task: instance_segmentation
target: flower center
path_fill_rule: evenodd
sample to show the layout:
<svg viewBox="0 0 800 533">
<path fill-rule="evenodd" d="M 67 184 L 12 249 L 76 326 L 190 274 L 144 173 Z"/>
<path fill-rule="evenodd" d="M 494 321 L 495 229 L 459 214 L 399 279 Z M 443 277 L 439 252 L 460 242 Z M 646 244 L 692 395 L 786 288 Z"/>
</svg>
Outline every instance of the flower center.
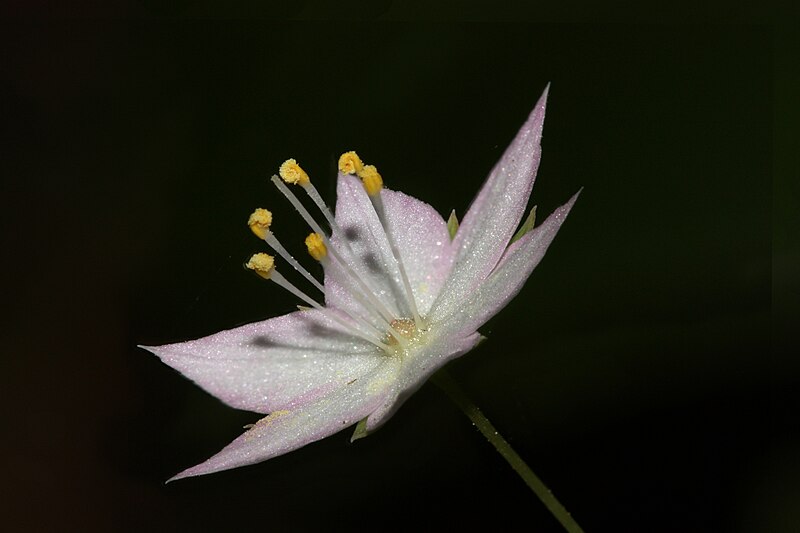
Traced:
<svg viewBox="0 0 800 533">
<path fill-rule="evenodd" d="M 413 340 L 417 333 L 417 328 L 413 319 L 405 318 L 398 319 L 395 319 L 391 321 L 390 325 L 394 333 L 398 334 L 407 340 Z M 394 335 L 389 335 L 389 344 L 397 344 L 397 340 Z"/>
<path fill-rule="evenodd" d="M 400 318 L 392 321 L 390 326 L 383 338 L 386 345 L 390 347 L 392 351 L 386 350 L 388 356 L 398 357 L 405 359 L 413 356 L 417 349 L 429 342 L 429 334 L 432 328 L 427 324 L 418 328 L 413 318 Z"/>
</svg>

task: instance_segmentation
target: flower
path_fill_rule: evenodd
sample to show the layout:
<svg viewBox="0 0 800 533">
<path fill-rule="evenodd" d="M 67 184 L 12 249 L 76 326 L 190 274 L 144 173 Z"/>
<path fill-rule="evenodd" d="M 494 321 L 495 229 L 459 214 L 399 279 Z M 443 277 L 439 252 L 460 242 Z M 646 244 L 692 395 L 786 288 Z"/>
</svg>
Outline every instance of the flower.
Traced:
<svg viewBox="0 0 800 533">
<path fill-rule="evenodd" d="M 324 265 L 324 285 L 320 284 L 287 253 L 271 231 L 272 215 L 262 208 L 250 215 L 249 227 L 325 295 L 323 307 L 277 272 L 273 256 L 257 253 L 245 266 L 286 288 L 311 306 L 293 313 L 222 332 L 195 341 L 146 348 L 230 406 L 267 415 L 212 458 L 177 475 L 173 479 L 205 474 L 259 462 L 289 452 L 358 423 L 354 440 L 381 426 L 434 371 L 475 347 L 482 337 L 477 330 L 515 296 L 544 254 L 573 205 L 578 194 L 533 230 L 531 218 L 515 236 L 527 206 L 540 158 L 540 142 L 547 96 L 546 89 L 530 116 L 491 173 L 452 237 L 447 223 L 430 205 L 400 192 L 386 190 L 375 166 L 365 165 L 353 151 L 341 156 L 335 219 L 298 163 L 291 158 L 280 167 L 285 182 L 303 187 L 331 225 L 331 236 L 325 234 L 283 181 L 272 178 L 314 230 L 306 241 L 310 254 Z"/>
</svg>

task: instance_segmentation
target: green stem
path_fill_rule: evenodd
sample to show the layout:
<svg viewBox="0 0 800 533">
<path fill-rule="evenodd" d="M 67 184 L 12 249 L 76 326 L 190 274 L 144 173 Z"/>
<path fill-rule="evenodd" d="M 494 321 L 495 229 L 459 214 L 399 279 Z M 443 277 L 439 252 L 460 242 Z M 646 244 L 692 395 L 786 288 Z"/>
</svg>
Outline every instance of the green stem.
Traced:
<svg viewBox="0 0 800 533">
<path fill-rule="evenodd" d="M 547 487 L 499 433 L 475 404 L 469 399 L 461 388 L 451 376 L 443 368 L 432 377 L 433 382 L 446 393 L 449 397 L 471 420 L 474 424 L 537 496 L 564 528 L 569 533 L 584 533 L 580 527 Z"/>
</svg>

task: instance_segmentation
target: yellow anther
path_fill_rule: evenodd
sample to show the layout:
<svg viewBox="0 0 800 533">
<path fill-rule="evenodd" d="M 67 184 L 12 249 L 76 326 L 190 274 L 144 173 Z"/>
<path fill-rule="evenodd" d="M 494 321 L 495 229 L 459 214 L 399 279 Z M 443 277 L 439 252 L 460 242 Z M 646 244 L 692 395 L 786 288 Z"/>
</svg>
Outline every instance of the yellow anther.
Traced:
<svg viewBox="0 0 800 533">
<path fill-rule="evenodd" d="M 269 279 L 274 269 L 274 258 L 266 253 L 258 253 L 253 255 L 245 265 L 245 267 L 254 271 L 260 276 L 265 279 Z"/>
<path fill-rule="evenodd" d="M 295 159 L 288 159 L 280 166 L 279 173 L 280 177 L 287 183 L 292 184 L 307 185 L 310 181 L 310 179 L 306 172 L 298 165 Z"/>
<path fill-rule="evenodd" d="M 250 216 L 248 220 L 248 226 L 255 235 L 261 239 L 265 238 L 270 226 L 272 222 L 272 213 L 266 209 L 258 208 Z"/>
<path fill-rule="evenodd" d="M 305 240 L 306 245 L 309 253 L 315 260 L 320 261 L 327 255 L 327 248 L 320 234 L 311 232 Z"/>
<path fill-rule="evenodd" d="M 339 159 L 338 166 L 341 173 L 348 174 L 356 174 L 361 172 L 363 168 L 363 163 L 355 151 L 350 151 L 341 155 Z"/>
<path fill-rule="evenodd" d="M 373 196 L 379 193 L 383 187 L 383 181 L 375 166 L 366 164 L 358 174 L 362 181 L 365 189 L 369 196 Z"/>
</svg>

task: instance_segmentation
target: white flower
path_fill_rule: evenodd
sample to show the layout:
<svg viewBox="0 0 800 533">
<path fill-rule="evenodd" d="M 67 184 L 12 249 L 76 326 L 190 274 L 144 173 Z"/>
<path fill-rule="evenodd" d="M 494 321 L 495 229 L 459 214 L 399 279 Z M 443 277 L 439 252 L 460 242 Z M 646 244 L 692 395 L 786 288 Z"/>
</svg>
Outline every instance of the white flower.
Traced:
<svg viewBox="0 0 800 533">
<path fill-rule="evenodd" d="M 293 450 L 364 420 L 357 430 L 358 437 L 378 427 L 440 366 L 474 348 L 481 338 L 477 330 L 515 296 L 540 260 L 572 207 L 577 194 L 542 223 L 509 245 L 525 212 L 540 159 L 540 144 L 547 90 L 480 190 L 452 240 L 446 222 L 430 205 L 402 193 L 385 189 L 375 167 L 365 166 L 352 151 L 340 159 L 335 221 L 294 159 L 286 162 L 280 171 L 285 181 L 302 185 L 327 216 L 332 229 L 329 238 L 317 226 L 307 242 L 311 254 L 323 263 L 325 307 L 316 304 L 277 273 L 271 256 L 256 254 L 248 266 L 292 291 L 314 307 L 189 342 L 146 348 L 232 407 L 268 414 L 212 458 L 175 476 L 173 479 L 210 473 L 263 461 Z M 256 210 L 250 221 L 250 227 L 276 249 L 281 247 L 270 231 L 271 217 L 266 210 Z M 282 190 L 298 205 L 284 184 L 274 179 Z"/>
</svg>

